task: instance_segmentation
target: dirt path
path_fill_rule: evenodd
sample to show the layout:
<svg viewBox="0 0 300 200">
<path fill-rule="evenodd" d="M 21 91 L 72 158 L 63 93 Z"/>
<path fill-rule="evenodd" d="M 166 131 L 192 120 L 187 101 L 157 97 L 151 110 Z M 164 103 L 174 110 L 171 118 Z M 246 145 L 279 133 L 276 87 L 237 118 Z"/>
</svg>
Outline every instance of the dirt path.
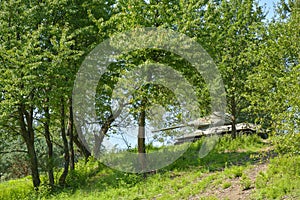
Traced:
<svg viewBox="0 0 300 200">
<path fill-rule="evenodd" d="M 247 170 L 244 172 L 246 175 L 251 181 L 251 185 L 249 189 L 244 190 L 241 181 L 241 177 L 233 179 L 233 181 L 231 181 L 232 186 L 226 189 L 218 188 L 222 190 L 217 190 L 215 196 L 220 199 L 226 199 L 239 200 L 250 199 L 251 194 L 255 189 L 255 181 L 258 174 L 262 171 L 262 172 L 266 171 L 268 163 L 264 163 L 263 164 L 259 164 L 249 170 Z"/>
<path fill-rule="evenodd" d="M 208 187 L 204 192 L 196 196 L 190 198 L 191 200 L 202 199 L 200 198 L 211 197 L 215 197 L 219 199 L 240 200 L 246 200 L 251 199 L 251 195 L 255 190 L 255 181 L 260 172 L 265 172 L 267 169 L 269 162 L 270 157 L 274 157 L 274 153 L 272 153 L 272 148 L 269 147 L 265 149 L 262 149 L 260 153 L 260 157 L 258 159 L 259 161 L 250 168 L 243 171 L 244 176 L 248 177 L 248 180 L 252 181 L 251 182 L 251 184 L 249 188 L 245 189 L 244 188 L 242 181 L 242 177 L 231 178 L 231 179 L 227 178 L 223 180 L 221 184 L 218 184 L 215 186 Z M 231 185 L 227 187 L 229 188 L 224 188 L 224 184 L 225 182 L 230 184 Z"/>
</svg>

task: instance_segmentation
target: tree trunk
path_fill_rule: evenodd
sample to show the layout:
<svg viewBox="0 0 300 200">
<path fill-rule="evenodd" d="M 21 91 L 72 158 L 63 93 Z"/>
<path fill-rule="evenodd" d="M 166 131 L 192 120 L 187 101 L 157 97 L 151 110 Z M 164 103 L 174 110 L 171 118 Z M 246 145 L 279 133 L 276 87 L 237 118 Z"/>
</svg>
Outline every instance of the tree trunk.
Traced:
<svg viewBox="0 0 300 200">
<path fill-rule="evenodd" d="M 28 153 L 30 161 L 30 166 L 31 172 L 34 188 L 37 190 L 40 185 L 40 180 L 38 166 L 38 162 L 36 154 L 36 151 L 34 145 L 34 141 L 30 140 L 26 142 L 27 150 L 28 148 Z"/>
<path fill-rule="evenodd" d="M 68 174 L 69 162 L 70 162 L 69 151 L 68 142 L 65 129 L 65 110 L 64 99 L 62 96 L 61 101 L 61 136 L 63 141 L 64 151 L 64 169 L 62 174 L 59 179 L 59 185 L 64 186 L 66 183 L 66 178 Z"/>
<path fill-rule="evenodd" d="M 68 127 L 67 134 L 68 132 L 69 140 L 70 156 L 70 170 L 74 170 L 75 168 L 75 163 L 74 146 L 74 137 L 73 126 L 74 128 L 73 123 L 73 113 L 72 102 L 72 98 L 69 98 L 69 112 Z"/>
<path fill-rule="evenodd" d="M 231 100 L 231 104 L 232 120 L 232 130 L 231 135 L 233 139 L 236 138 L 237 134 L 236 127 L 236 114 L 237 116 L 236 107 L 237 106 L 236 103 L 235 99 L 233 96 Z"/>
<path fill-rule="evenodd" d="M 93 156 L 98 159 L 100 155 L 100 151 L 101 145 L 104 139 L 105 135 L 106 134 L 101 133 L 103 132 L 101 130 L 99 136 L 96 132 L 94 135 L 95 143 L 93 151 Z"/>
<path fill-rule="evenodd" d="M 142 173 L 143 172 L 145 172 L 146 168 L 146 154 L 145 137 L 145 124 L 146 112 L 144 108 L 144 106 L 142 106 L 142 110 L 140 113 L 140 115 L 138 121 L 139 128 L 138 129 L 138 153 L 139 161 Z"/>
<path fill-rule="evenodd" d="M 19 121 L 21 129 L 21 134 L 26 144 L 27 149 L 29 158 L 31 172 L 33 184 L 34 188 L 37 190 L 40 185 L 40 180 L 38 167 L 38 163 L 34 142 L 34 130 L 32 126 L 33 120 L 33 109 L 32 107 L 29 113 L 25 110 L 25 106 L 22 102 L 18 109 L 19 117 Z M 26 123 L 25 120 L 24 115 L 26 118 Z"/>
<path fill-rule="evenodd" d="M 46 105 L 44 109 L 45 115 L 45 120 L 46 118 L 44 125 L 44 132 L 47 145 L 48 149 L 48 161 L 47 165 L 48 173 L 49 182 L 50 186 L 54 187 L 54 177 L 53 166 L 54 168 L 53 159 L 53 144 L 51 140 L 50 129 L 49 127 L 50 123 L 50 114 L 48 105 Z M 46 104 L 50 101 L 48 100 L 50 99 L 46 98 Z"/>
<path fill-rule="evenodd" d="M 80 153 L 85 157 L 85 162 L 87 162 L 89 157 L 91 156 L 91 154 L 90 150 L 86 147 L 78 136 L 78 134 L 75 134 L 73 138 L 74 140 L 74 142 L 79 149 L 80 149 Z"/>
<path fill-rule="evenodd" d="M 94 150 L 93 149 L 95 158 L 98 158 L 100 151 L 101 145 L 104 139 L 105 135 L 107 135 L 107 133 L 111 125 L 115 120 L 121 113 L 125 105 L 128 105 L 126 104 L 121 104 L 119 108 L 114 114 L 111 110 L 111 112 L 110 116 L 109 116 L 101 127 L 100 134 L 94 134 L 95 141 Z"/>
</svg>

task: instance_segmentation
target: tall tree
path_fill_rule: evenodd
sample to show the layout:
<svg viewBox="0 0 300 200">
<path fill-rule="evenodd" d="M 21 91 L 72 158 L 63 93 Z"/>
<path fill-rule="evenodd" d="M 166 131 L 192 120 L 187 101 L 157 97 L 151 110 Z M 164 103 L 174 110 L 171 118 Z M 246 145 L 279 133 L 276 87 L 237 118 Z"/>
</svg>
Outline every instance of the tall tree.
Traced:
<svg viewBox="0 0 300 200">
<path fill-rule="evenodd" d="M 44 135 L 48 146 L 49 164 L 48 169 L 50 185 L 54 184 L 52 158 L 53 160 L 53 149 L 51 129 L 51 121 L 55 121 L 55 117 L 50 117 L 57 107 L 54 103 L 58 95 L 65 94 L 66 88 L 70 87 L 70 83 L 64 81 L 66 76 L 70 76 L 68 68 L 67 62 L 71 60 L 76 60 L 80 55 L 80 51 L 72 49 L 75 43 L 67 22 L 58 23 L 64 12 L 55 13 L 56 5 L 63 5 L 56 2 L 24 1 L 13 1 L 5 2 L 1 1 L 1 6 L 3 10 L 0 17 L 1 23 L 1 58 L 2 62 L 1 69 L 1 85 L 3 85 L 1 107 L 2 112 L 1 119 L 1 126 L 10 123 L 14 123 L 26 144 L 30 160 L 30 164 L 34 187 L 37 188 L 40 183 L 38 161 L 35 148 L 36 130 L 40 123 L 44 124 Z"/>
<path fill-rule="evenodd" d="M 256 55 L 260 61 L 260 63 L 255 69 L 256 73 L 250 76 L 247 83 L 248 87 L 251 92 L 247 97 L 251 103 L 251 111 L 257 114 L 257 120 L 266 127 L 277 132 L 287 132 L 293 134 L 298 131 L 299 125 L 299 98 L 294 98 L 299 96 L 299 68 L 300 59 L 299 54 L 300 48 L 299 37 L 300 31 L 299 27 L 300 23 L 299 10 L 300 6 L 299 1 L 282 1 L 278 9 L 278 14 L 281 18 L 275 20 L 268 25 L 264 36 L 265 42 L 261 44 L 259 50 Z"/>
<path fill-rule="evenodd" d="M 200 18 L 196 18 L 202 14 L 198 11 L 205 8 L 205 2 L 185 1 L 162 1 L 158 0 L 148 1 L 131 1 L 118 1 L 114 8 L 114 15 L 108 20 L 93 18 L 100 30 L 105 30 L 108 36 L 140 27 L 157 27 L 168 28 L 177 31 L 183 32 L 193 36 L 194 30 L 199 23 Z M 139 51 L 131 52 L 119 58 L 121 73 L 127 72 L 133 68 L 146 63 L 165 63 L 181 73 L 186 77 L 190 77 L 189 81 L 194 85 L 200 86 L 196 92 L 204 98 L 199 98 L 199 107 L 202 106 L 201 112 L 199 115 L 207 114 L 210 109 L 209 105 L 210 101 L 207 89 L 203 80 L 199 74 L 192 70 L 188 62 L 169 52 L 148 49 Z M 161 88 L 148 85 L 147 87 L 142 88 L 135 88 L 141 91 L 136 93 L 136 99 L 130 102 L 130 105 L 133 117 L 139 126 L 138 137 L 138 150 L 140 154 L 145 154 L 145 126 L 150 116 L 149 111 L 149 104 L 153 102 L 144 100 L 155 99 L 153 94 L 155 93 L 153 88 L 161 92 L 166 91 Z M 160 104 L 160 105 L 168 102 L 167 100 L 163 103 L 162 99 L 159 101 L 154 102 Z M 112 83 L 110 86 L 111 90 L 115 89 Z M 109 102 L 109 94 L 106 96 L 108 101 L 102 101 L 111 103 Z M 171 99 L 172 93 L 165 93 L 169 95 Z M 101 84 L 109 85 L 106 82 Z M 105 81 L 109 81 L 107 78 Z"/>
<path fill-rule="evenodd" d="M 35 95 L 35 88 L 33 84 L 37 78 L 34 74 L 30 74 L 30 69 L 33 69 L 39 66 L 39 59 L 36 57 L 30 57 L 31 52 L 33 55 L 38 49 L 36 42 L 37 36 L 39 31 L 36 31 L 37 23 L 29 11 L 36 11 L 30 7 L 29 3 L 25 4 L 17 1 L 13 1 L 5 2 L 1 1 L 1 6 L 3 10 L 1 14 L 1 56 L 3 65 L 1 67 L 1 82 L 3 86 L 4 95 L 4 99 L 1 103 L 2 114 L 1 117 L 8 117 L 11 121 L 11 123 L 16 124 L 23 139 L 25 141 L 28 152 L 33 183 L 35 188 L 39 187 L 40 182 L 37 157 L 34 143 L 35 139 L 34 122 L 34 115 L 35 109 L 34 105 Z M 19 13 L 16 16 L 15 13 Z"/>
<path fill-rule="evenodd" d="M 248 103 L 244 96 L 247 92 L 247 88 L 244 86 L 248 75 L 252 73 L 252 68 L 257 65 L 257 60 L 253 58 L 253 52 L 257 46 L 261 41 L 260 33 L 259 29 L 263 26 L 262 21 L 264 18 L 261 8 L 255 0 L 245 0 L 241 1 L 237 0 L 232 0 L 230 1 L 221 1 L 221 3 L 209 3 L 207 7 L 207 12 L 204 14 L 203 19 L 206 23 L 204 23 L 204 33 L 199 32 L 199 37 L 202 34 L 205 39 L 200 38 L 200 42 L 204 45 L 211 54 L 219 68 L 225 85 L 228 110 L 232 117 L 232 138 L 236 137 L 236 130 L 235 126 L 238 120 L 252 120 L 243 114 L 243 109 L 247 108 Z M 207 46 L 208 43 L 210 47 Z"/>
</svg>

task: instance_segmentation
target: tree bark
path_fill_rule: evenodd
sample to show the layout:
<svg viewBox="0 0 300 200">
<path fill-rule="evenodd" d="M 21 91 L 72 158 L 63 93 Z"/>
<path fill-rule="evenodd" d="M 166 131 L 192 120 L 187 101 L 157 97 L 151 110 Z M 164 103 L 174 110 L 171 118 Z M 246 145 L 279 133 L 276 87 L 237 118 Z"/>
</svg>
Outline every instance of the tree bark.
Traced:
<svg viewBox="0 0 300 200">
<path fill-rule="evenodd" d="M 34 141 L 33 117 L 33 109 L 32 107 L 28 113 L 25 109 L 25 105 L 21 102 L 18 109 L 19 117 L 19 121 L 21 129 L 21 134 L 26 144 L 27 149 L 29 158 L 31 172 L 33 184 L 34 188 L 37 190 L 40 185 L 40 180 L 38 166 L 38 161 L 35 148 Z"/>
<path fill-rule="evenodd" d="M 69 112 L 68 127 L 67 134 L 68 132 L 69 140 L 70 156 L 70 170 L 74 170 L 75 168 L 75 163 L 74 146 L 74 140 L 73 123 L 73 111 L 72 102 L 72 98 L 69 98 Z"/>
<path fill-rule="evenodd" d="M 109 116 L 101 127 L 99 136 L 98 134 L 94 134 L 95 141 L 94 150 L 93 149 L 95 158 L 98 158 L 100 152 L 100 148 L 104 138 L 108 131 L 111 125 L 115 120 L 121 113 L 123 109 L 127 104 L 121 104 L 119 108 L 114 114 L 111 110 L 111 112 L 110 116 Z"/>
<path fill-rule="evenodd" d="M 50 186 L 54 187 L 54 183 L 53 160 L 53 144 L 51 140 L 50 127 L 49 129 L 50 121 L 50 114 L 48 105 L 46 105 L 44 109 L 45 115 L 45 120 L 46 118 L 44 125 L 44 132 L 47 145 L 48 149 L 48 161 L 47 165 L 48 173 L 49 182 Z M 50 99 L 46 98 L 46 102 L 44 103 L 48 104 L 49 100 Z"/>
<path fill-rule="evenodd" d="M 138 123 L 139 128 L 138 129 L 138 153 L 139 161 L 142 172 L 145 172 L 146 168 L 146 154 L 145 137 L 145 124 L 146 112 L 143 105 L 142 104 L 142 109 L 139 116 Z M 142 103 L 144 104 L 144 102 Z"/>
<path fill-rule="evenodd" d="M 68 142 L 66 134 L 65 125 L 65 104 L 63 96 L 61 99 L 61 136 L 63 141 L 64 151 L 64 169 L 62 174 L 59 179 L 59 185 L 64 186 L 66 183 L 66 178 L 68 174 L 69 168 L 70 157 L 69 156 L 69 151 Z"/>
<path fill-rule="evenodd" d="M 73 140 L 74 138 L 74 142 L 79 149 L 80 149 L 80 153 L 85 157 L 85 162 L 87 162 L 89 157 L 91 156 L 91 154 L 90 150 L 86 148 L 86 147 L 78 136 L 78 134 L 75 134 Z"/>
<path fill-rule="evenodd" d="M 237 135 L 236 126 L 236 116 L 237 114 L 236 105 L 237 107 L 235 99 L 236 98 L 232 97 L 231 102 L 232 122 L 232 130 L 231 135 L 233 139 L 235 139 Z"/>
</svg>

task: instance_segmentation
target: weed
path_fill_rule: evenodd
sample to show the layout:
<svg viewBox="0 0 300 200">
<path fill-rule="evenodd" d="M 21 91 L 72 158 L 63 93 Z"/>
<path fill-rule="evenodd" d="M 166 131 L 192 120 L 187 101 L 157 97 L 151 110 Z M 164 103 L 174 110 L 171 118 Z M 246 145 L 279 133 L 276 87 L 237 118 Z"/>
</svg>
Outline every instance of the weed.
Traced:
<svg viewBox="0 0 300 200">
<path fill-rule="evenodd" d="M 87 162 L 79 161 L 76 165 L 75 171 L 71 172 L 67 180 L 69 187 L 65 188 L 59 188 L 54 191 L 50 192 L 46 186 L 41 188 L 39 193 L 34 193 L 32 187 L 30 177 L 25 181 L 22 179 L 10 182 L 4 182 L 0 184 L 0 199 L 28 199 L 32 200 L 39 199 L 65 199 L 63 200 L 102 199 L 188 199 L 191 197 L 196 197 L 202 199 L 217 199 L 213 196 L 201 197 L 204 192 L 217 187 L 227 188 L 232 187 L 229 179 L 240 178 L 243 189 L 251 188 L 251 181 L 245 176 L 244 172 L 257 158 L 250 156 L 254 153 L 256 147 L 262 145 L 254 136 L 244 136 L 236 141 L 229 141 L 229 137 L 221 138 L 215 149 L 210 152 L 208 156 L 200 158 L 199 153 L 203 140 L 192 143 L 190 147 L 181 157 L 168 167 L 158 170 L 156 174 L 149 175 L 145 180 L 140 174 L 126 173 L 109 168 L 92 159 Z M 261 173 L 255 184 L 258 189 L 257 198 L 265 198 L 270 199 L 293 195 L 297 194 L 296 185 L 299 184 L 299 169 L 300 157 L 286 157 L 279 160 L 272 160 L 269 170 L 265 173 Z M 245 147 L 245 151 L 232 152 L 228 151 L 224 152 L 226 148 L 233 149 L 239 149 Z M 270 187 L 279 188 L 274 191 Z M 227 139 L 230 144 L 225 144 Z"/>
<path fill-rule="evenodd" d="M 244 169 L 245 171 L 245 167 L 241 166 L 234 166 L 230 168 L 226 168 L 224 171 L 224 174 L 227 175 L 228 178 L 237 178 L 242 176 L 243 174 Z"/>
<path fill-rule="evenodd" d="M 232 184 L 230 182 L 226 182 L 222 184 L 222 188 L 225 189 L 229 188 L 229 186 L 230 188 Z"/>
<path fill-rule="evenodd" d="M 5 200 L 12 200 L 17 199 L 15 200 L 24 199 L 30 199 L 30 196 L 32 196 L 34 192 L 32 185 L 31 179 L 30 177 L 26 177 L 21 179 L 16 180 L 12 180 L 4 182 L 0 184 L 0 199 Z"/>
<path fill-rule="evenodd" d="M 252 185 L 251 180 L 249 177 L 246 176 L 248 175 L 243 174 L 240 181 L 242 188 L 242 190 L 247 190 L 251 188 L 251 183 Z"/>
<path fill-rule="evenodd" d="M 300 188 L 298 187 L 300 184 L 300 156 L 294 156 L 284 155 L 272 159 L 270 165 L 265 173 L 260 173 L 255 183 L 257 190 L 256 195 L 255 193 L 255 198 L 260 199 L 279 199 L 290 195 L 291 199 L 296 199 L 300 198 Z"/>
</svg>

